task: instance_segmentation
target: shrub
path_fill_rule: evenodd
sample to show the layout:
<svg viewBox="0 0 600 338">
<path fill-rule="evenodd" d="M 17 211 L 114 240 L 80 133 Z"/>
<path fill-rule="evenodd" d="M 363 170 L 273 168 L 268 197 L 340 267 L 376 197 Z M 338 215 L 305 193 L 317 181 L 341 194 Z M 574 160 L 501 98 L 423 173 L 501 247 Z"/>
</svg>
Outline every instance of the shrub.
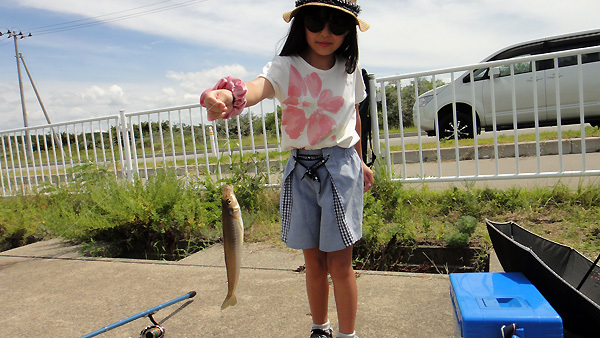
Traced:
<svg viewBox="0 0 600 338">
<path fill-rule="evenodd" d="M 471 216 L 461 216 L 455 225 L 457 231 L 448 234 L 444 236 L 444 239 L 450 247 L 465 247 L 469 245 L 471 237 L 475 231 L 477 226 L 477 219 Z"/>
<path fill-rule="evenodd" d="M 218 239 L 217 225 L 220 218 L 220 201 L 203 199 L 199 189 L 178 178 L 174 170 L 159 170 L 144 182 L 141 178 L 135 178 L 132 182 L 116 178 L 111 174 L 104 174 L 99 177 L 93 172 L 91 176 L 81 173 L 81 179 L 59 188 L 51 197 L 53 201 L 48 217 L 48 229 L 56 235 L 78 242 L 87 243 L 91 252 L 96 251 L 95 246 L 106 246 L 101 252 L 115 256 L 134 256 L 138 258 L 150 257 L 176 259 L 180 257 L 182 245 L 187 251 L 201 249 L 205 243 Z M 194 249 L 190 242 L 199 248 Z"/>
<path fill-rule="evenodd" d="M 42 226 L 44 222 L 43 217 L 47 204 L 45 199 L 37 196 L 19 196 L 15 197 L 9 197 L 3 198 L 0 204 L 0 251 L 8 250 L 35 242 L 44 238 L 48 235 L 43 231 Z"/>
</svg>

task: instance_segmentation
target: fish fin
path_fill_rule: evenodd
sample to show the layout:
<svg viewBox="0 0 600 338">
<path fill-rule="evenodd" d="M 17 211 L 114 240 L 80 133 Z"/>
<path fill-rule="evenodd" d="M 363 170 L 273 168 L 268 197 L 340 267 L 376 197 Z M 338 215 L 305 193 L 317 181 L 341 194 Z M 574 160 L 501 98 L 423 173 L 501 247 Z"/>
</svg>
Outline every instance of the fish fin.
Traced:
<svg viewBox="0 0 600 338">
<path fill-rule="evenodd" d="M 237 304 L 237 299 L 235 295 L 231 295 L 226 297 L 221 307 L 221 310 L 223 310 L 230 306 L 233 306 Z"/>
</svg>

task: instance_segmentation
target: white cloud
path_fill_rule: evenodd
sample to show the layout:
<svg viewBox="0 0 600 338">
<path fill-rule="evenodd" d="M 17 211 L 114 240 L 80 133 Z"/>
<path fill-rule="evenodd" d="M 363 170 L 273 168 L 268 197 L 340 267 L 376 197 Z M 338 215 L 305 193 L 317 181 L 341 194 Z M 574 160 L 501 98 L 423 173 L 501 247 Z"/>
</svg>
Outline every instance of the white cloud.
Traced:
<svg viewBox="0 0 600 338">
<path fill-rule="evenodd" d="M 221 77 L 228 75 L 250 80 L 257 76 L 260 69 L 276 52 L 289 27 L 280 16 L 293 7 L 294 1 L 268 0 L 258 1 L 236 0 L 208 0 L 172 10 L 132 16 L 127 19 L 27 40 L 23 44 L 24 54 L 35 76 L 58 67 L 51 63 L 43 64 L 45 57 L 27 54 L 27 46 L 37 46 L 41 52 L 63 46 L 68 52 L 60 53 L 68 79 L 53 74 L 37 83 L 53 122 L 116 114 L 121 108 L 131 112 L 183 104 L 197 103 L 201 92 L 210 87 Z M 600 2 L 595 0 L 573 0 L 568 4 L 536 0 L 527 1 L 517 0 L 496 1 L 488 0 L 383 0 L 371 1 L 361 0 L 361 18 L 371 24 L 371 30 L 359 34 L 362 65 L 379 76 L 475 63 L 497 50 L 508 45 L 540 37 L 596 28 Z M 47 15 L 48 22 L 40 23 L 33 21 L 18 24 L 26 28 L 88 18 L 110 21 L 116 17 L 103 15 L 121 11 L 122 16 L 181 2 L 155 2 L 132 0 L 83 1 L 79 0 L 19 0 L 18 6 L 55 12 Z M 13 74 L 0 73 L 0 121 L 4 129 L 22 126 L 22 115 L 15 69 Z M 30 86 L 25 86 L 30 125 L 46 123 Z M 5 62 L 14 65 L 14 51 L 8 45 L 0 49 L 0 55 Z M 117 36 L 140 31 L 132 40 L 105 39 L 105 31 L 112 31 Z M 86 61 L 80 74 L 72 74 L 68 68 L 73 59 L 82 59 Z M 183 48 L 185 56 L 165 49 L 174 46 Z M 57 22 L 51 22 L 52 16 L 68 13 Z M 128 57 L 119 57 L 123 51 L 133 51 Z M 119 75 L 121 70 L 133 70 L 124 76 Z M 142 8 L 152 3 L 157 5 Z"/>
<path fill-rule="evenodd" d="M 104 105 L 112 107 L 120 107 L 128 104 L 127 97 L 122 88 L 117 85 L 112 85 L 105 89 L 95 85 L 80 93 L 77 98 L 73 98 L 67 100 L 72 104 L 85 105 L 83 104 L 94 105 Z M 80 101 L 76 99 L 80 97 Z"/>
<path fill-rule="evenodd" d="M 218 1 L 206 0 L 178 8 L 174 6 L 178 3 L 158 2 L 150 6 L 146 3 L 142 4 L 135 0 L 109 0 L 86 2 L 75 0 L 23 0 L 22 6 L 81 16 L 107 22 L 112 25 L 153 35 L 203 45 L 230 49 L 235 51 L 265 55 L 274 54 L 275 48 L 272 42 L 281 40 L 287 31 L 287 25 L 282 19 L 282 13 L 294 6 L 292 1 L 271 0 L 253 1 Z M 84 21 L 76 24 L 89 25 L 92 21 Z M 168 7 L 174 8 L 166 11 L 158 11 Z M 107 13 L 119 13 L 105 15 Z"/>
<path fill-rule="evenodd" d="M 184 72 L 168 71 L 164 76 L 164 80 L 149 84 L 135 82 L 118 84 L 111 83 L 105 84 L 100 83 L 83 85 L 71 82 L 55 82 L 51 89 L 41 93 L 52 122 L 62 122 L 116 114 L 122 109 L 131 112 L 168 107 L 177 105 L 194 104 L 198 103 L 201 92 L 207 88 L 211 87 L 222 77 L 228 75 L 240 78 L 249 79 L 253 76 L 242 66 L 238 64 L 220 66 L 195 72 Z M 5 120 L 14 115 L 18 119 L 11 118 L 11 122 L 1 129 L 17 128 L 23 126 L 18 88 L 3 83 L 0 87 L 0 120 Z M 29 117 L 29 125 L 38 125 L 46 123 L 38 103 L 31 89 L 26 86 L 26 103 Z M 72 90 L 79 87 L 81 90 Z"/>
<path fill-rule="evenodd" d="M 495 51 L 513 44 L 538 38 L 577 31 L 597 28 L 597 20 L 594 13 L 600 12 L 600 2 L 592 0 L 573 0 L 568 5 L 538 0 L 525 1 L 517 0 L 496 1 L 488 0 L 449 0 L 445 1 L 423 0 L 407 0 L 403 1 L 362 1 L 363 12 L 361 17 L 372 25 L 371 29 L 360 35 L 362 63 L 394 73 L 424 70 L 470 64 L 478 62 Z"/>
<path fill-rule="evenodd" d="M 179 86 L 189 93 L 200 93 L 206 89 L 212 87 L 221 78 L 225 76 L 231 76 L 247 80 L 252 80 L 247 76 L 251 75 L 244 67 L 238 64 L 227 65 L 201 71 L 197 72 L 182 72 L 168 71 L 166 77 L 179 83 Z M 254 77 L 257 75 L 253 75 L 250 77 Z"/>
<path fill-rule="evenodd" d="M 593 0 L 573 0 L 568 5 L 539 0 L 508 0 L 500 2 L 491 0 L 379 0 L 358 2 L 362 8 L 361 18 L 370 23 L 372 28 L 368 32 L 360 34 L 363 61 L 379 68 L 398 69 L 423 69 L 477 62 L 505 45 L 535 38 L 597 27 L 596 13 L 600 11 L 600 2 Z M 162 37 L 159 42 L 177 40 L 207 48 L 218 48 L 242 53 L 240 59 L 249 54 L 265 56 L 265 63 L 276 51 L 289 27 L 281 18 L 282 13 L 293 8 L 293 1 L 270 0 L 256 1 L 233 0 L 223 1 L 199 1 L 192 5 L 159 12 L 151 11 L 167 6 L 173 6 L 175 2 L 157 2 L 153 5 L 134 0 L 108 0 L 92 2 L 85 2 L 74 0 L 23 0 L 20 5 L 57 12 L 74 14 L 89 18 L 110 21 L 110 25 Z M 113 20 L 127 15 L 127 20 Z M 121 14 L 102 15 L 117 12 Z"/>
<path fill-rule="evenodd" d="M 163 94 L 164 94 L 169 97 L 175 97 L 177 95 L 177 91 L 174 89 L 170 87 L 166 87 L 162 89 Z"/>
</svg>

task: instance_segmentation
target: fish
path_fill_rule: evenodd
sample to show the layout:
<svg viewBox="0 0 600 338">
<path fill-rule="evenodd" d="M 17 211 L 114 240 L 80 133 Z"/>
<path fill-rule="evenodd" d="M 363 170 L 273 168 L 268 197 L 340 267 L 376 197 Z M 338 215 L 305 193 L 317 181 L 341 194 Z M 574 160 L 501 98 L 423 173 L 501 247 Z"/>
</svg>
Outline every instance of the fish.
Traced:
<svg viewBox="0 0 600 338">
<path fill-rule="evenodd" d="M 244 230 L 240 206 L 235 195 L 233 185 L 225 185 L 222 190 L 222 224 L 224 252 L 228 284 L 228 290 L 227 295 L 221 306 L 221 311 L 230 306 L 237 305 L 237 299 L 235 293 L 239 280 L 241 264 L 241 252 L 243 244 Z"/>
</svg>

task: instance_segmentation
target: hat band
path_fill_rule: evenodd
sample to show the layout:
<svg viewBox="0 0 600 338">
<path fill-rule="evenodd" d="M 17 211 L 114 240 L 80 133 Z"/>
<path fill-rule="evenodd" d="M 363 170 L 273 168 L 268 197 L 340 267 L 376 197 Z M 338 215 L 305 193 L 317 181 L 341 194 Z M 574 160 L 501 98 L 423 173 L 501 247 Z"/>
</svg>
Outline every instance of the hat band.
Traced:
<svg viewBox="0 0 600 338">
<path fill-rule="evenodd" d="M 311 3 L 320 3 L 330 5 L 337 6 L 348 11 L 352 13 L 357 17 L 360 12 L 360 6 L 353 2 L 346 0 L 297 0 L 295 4 L 297 8 L 298 7 Z"/>
</svg>

